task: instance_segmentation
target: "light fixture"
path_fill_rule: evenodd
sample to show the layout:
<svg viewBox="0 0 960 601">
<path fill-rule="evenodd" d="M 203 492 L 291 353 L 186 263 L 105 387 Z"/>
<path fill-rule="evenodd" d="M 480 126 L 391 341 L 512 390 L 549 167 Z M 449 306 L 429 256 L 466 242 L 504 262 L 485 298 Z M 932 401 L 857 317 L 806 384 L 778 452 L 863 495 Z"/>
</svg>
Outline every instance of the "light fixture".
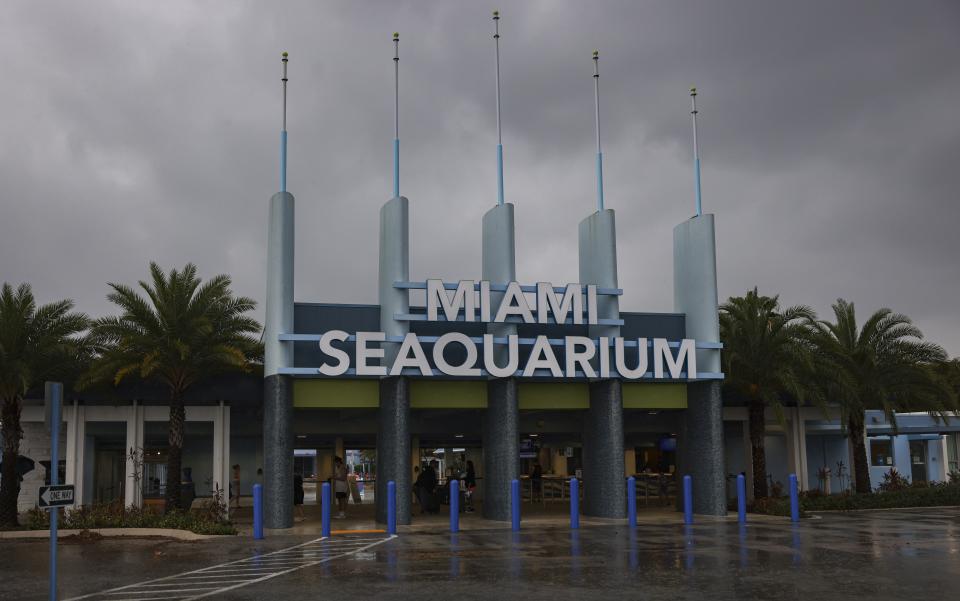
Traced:
<svg viewBox="0 0 960 601">
<path fill-rule="evenodd" d="M 532 433 L 528 435 L 531 437 L 537 437 L 540 435 L 536 433 Z"/>
<path fill-rule="evenodd" d="M 308 437 L 305 435 L 297 435 L 298 440 L 299 439 L 304 439 Z"/>
<path fill-rule="evenodd" d="M 464 438 L 464 434 L 455 434 L 455 438 L 461 439 L 459 438 Z"/>
</svg>

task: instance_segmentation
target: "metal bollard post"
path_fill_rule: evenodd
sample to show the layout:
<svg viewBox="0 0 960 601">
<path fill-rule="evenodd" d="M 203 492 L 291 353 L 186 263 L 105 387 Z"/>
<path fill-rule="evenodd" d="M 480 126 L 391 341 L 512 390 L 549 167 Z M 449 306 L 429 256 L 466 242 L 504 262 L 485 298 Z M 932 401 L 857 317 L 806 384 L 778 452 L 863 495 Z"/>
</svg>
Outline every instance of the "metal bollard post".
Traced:
<svg viewBox="0 0 960 601">
<path fill-rule="evenodd" d="M 570 525 L 571 529 L 579 529 L 579 482 L 576 477 L 570 479 Z"/>
<path fill-rule="evenodd" d="M 450 510 L 450 529 L 451 533 L 457 533 L 459 530 L 459 480 L 451 479 L 449 486 L 449 490 L 450 500 L 449 504 Z"/>
<path fill-rule="evenodd" d="M 263 510 L 262 505 L 263 501 L 262 488 L 262 484 L 253 484 L 253 538 L 257 540 L 261 540 L 264 538 L 263 529 Z"/>
<path fill-rule="evenodd" d="M 322 485 L 322 510 L 321 533 L 322 537 L 329 537 L 331 534 L 331 507 L 332 503 L 331 494 L 331 487 L 329 482 L 324 482 Z"/>
<path fill-rule="evenodd" d="M 631 528 L 635 528 L 637 524 L 636 492 L 636 483 L 635 478 L 632 476 L 627 479 L 627 499 L 628 523 Z"/>
<path fill-rule="evenodd" d="M 791 514 L 791 522 L 799 522 L 799 508 L 798 487 L 798 483 L 796 474 L 789 474 L 789 481 L 790 506 Z"/>
<path fill-rule="evenodd" d="M 511 506 L 512 530 L 515 532 L 520 530 L 520 485 L 519 480 L 513 479 L 511 482 Z"/>
<path fill-rule="evenodd" d="M 746 523 L 746 489 L 745 476 L 742 474 L 738 474 L 737 479 L 737 495 L 738 517 L 738 522 L 742 524 Z"/>
<path fill-rule="evenodd" d="M 397 517 L 396 502 L 397 498 L 395 481 L 387 481 L 387 528 L 388 534 L 393 535 L 397 534 Z"/>
<path fill-rule="evenodd" d="M 684 519 L 684 523 L 688 525 L 693 524 L 693 510 L 692 487 L 692 479 L 690 475 L 685 475 L 683 478 L 683 499 Z"/>
</svg>

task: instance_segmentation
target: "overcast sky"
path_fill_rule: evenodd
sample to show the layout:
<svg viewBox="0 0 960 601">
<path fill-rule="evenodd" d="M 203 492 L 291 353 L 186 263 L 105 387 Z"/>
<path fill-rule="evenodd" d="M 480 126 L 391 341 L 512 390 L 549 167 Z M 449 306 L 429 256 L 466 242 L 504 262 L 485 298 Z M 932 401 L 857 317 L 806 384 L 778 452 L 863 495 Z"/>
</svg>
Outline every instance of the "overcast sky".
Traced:
<svg viewBox="0 0 960 601">
<path fill-rule="evenodd" d="M 0 9 L 0 281 L 30 282 L 42 302 L 69 297 L 94 317 L 110 313 L 105 281 L 136 283 L 153 259 L 168 268 L 195 261 L 203 276 L 230 273 L 236 291 L 263 302 L 267 201 L 277 189 L 281 51 L 290 51 L 288 189 L 296 195 L 296 300 L 376 303 L 378 209 L 392 195 L 392 31 L 401 32 L 401 191 L 411 201 L 411 278 L 478 279 L 481 215 L 496 203 L 493 2 L 69 2 L 5 1 Z M 672 311 L 672 228 L 693 214 L 694 197 L 688 87 L 698 85 L 704 211 L 716 214 L 720 299 L 757 287 L 789 304 L 809 304 L 826 318 L 837 296 L 856 302 L 861 318 L 884 305 L 911 316 L 931 340 L 960 355 L 960 268 L 957 264 L 960 150 L 960 6 L 955 2 L 504 2 L 501 26 L 503 142 L 507 201 L 516 204 L 518 280 L 561 283 L 577 281 L 577 223 L 595 209 L 592 49 L 599 48 L 606 207 L 616 209 L 623 310 Z"/>
</svg>

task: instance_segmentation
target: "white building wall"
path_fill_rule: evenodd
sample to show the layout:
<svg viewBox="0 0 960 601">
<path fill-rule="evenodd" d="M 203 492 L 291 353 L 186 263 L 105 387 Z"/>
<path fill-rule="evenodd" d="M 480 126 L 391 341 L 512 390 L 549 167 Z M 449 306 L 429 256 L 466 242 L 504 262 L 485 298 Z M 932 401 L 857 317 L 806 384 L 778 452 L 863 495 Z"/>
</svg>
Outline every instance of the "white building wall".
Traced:
<svg viewBox="0 0 960 601">
<path fill-rule="evenodd" d="M 51 437 L 42 421 L 22 422 L 23 437 L 21 441 L 20 454 L 35 461 L 35 468 L 24 476 L 18 500 L 18 511 L 26 511 L 37 506 L 39 487 L 44 485 L 47 474 L 46 470 L 39 461 L 49 461 L 51 452 Z M 64 451 L 66 447 L 67 432 L 65 423 L 60 430 L 60 461 L 65 461 Z"/>
</svg>

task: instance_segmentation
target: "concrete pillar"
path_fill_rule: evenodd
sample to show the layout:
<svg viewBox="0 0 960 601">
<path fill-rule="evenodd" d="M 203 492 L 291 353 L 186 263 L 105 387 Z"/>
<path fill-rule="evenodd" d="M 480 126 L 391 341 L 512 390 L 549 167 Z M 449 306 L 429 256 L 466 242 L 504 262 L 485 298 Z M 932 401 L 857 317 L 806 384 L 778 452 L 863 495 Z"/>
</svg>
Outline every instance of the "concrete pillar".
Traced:
<svg viewBox="0 0 960 601">
<path fill-rule="evenodd" d="M 268 528 L 289 528 L 293 526 L 293 449 L 295 437 L 293 430 L 293 388 L 290 376 L 282 374 L 280 370 L 293 366 L 293 342 L 281 342 L 278 336 L 294 332 L 294 196 L 286 192 L 279 192 L 270 199 L 267 251 L 267 283 L 264 332 L 264 421 L 263 440 L 264 462 L 264 525 Z"/>
<path fill-rule="evenodd" d="M 229 441 L 230 437 L 229 420 L 229 408 L 221 400 L 215 410 L 213 441 L 213 464 L 212 473 L 213 479 L 212 486 L 214 490 L 218 489 L 223 491 L 225 501 L 229 504 L 230 460 L 230 450 Z"/>
<path fill-rule="evenodd" d="M 124 500 L 125 506 L 142 506 L 143 450 L 143 432 L 144 428 L 143 413 L 143 408 L 135 400 L 132 405 L 128 409 L 128 416 L 126 422 L 126 438 L 124 451 L 126 464 L 125 473 Z M 131 456 L 131 450 L 137 454 L 137 461 Z"/>
<path fill-rule="evenodd" d="M 949 482 L 949 461 L 948 438 L 946 435 L 941 435 L 939 441 L 934 442 L 939 452 L 939 461 L 940 461 L 933 479 L 942 482 Z"/>
<path fill-rule="evenodd" d="M 68 415 L 67 426 L 66 463 L 66 483 L 75 485 L 75 507 L 82 506 L 85 492 L 84 464 L 85 460 L 93 461 L 93 457 L 86 458 L 85 407 L 74 400 L 72 408 Z"/>
<path fill-rule="evenodd" d="M 619 378 L 591 382 L 589 388 L 590 393 L 589 406 L 583 426 L 583 448 L 584 514 L 598 517 L 621 518 L 626 516 L 623 416 L 622 387 Z M 609 288 L 618 288 L 615 214 L 613 210 L 607 209 L 592 214 L 579 223 L 579 269 L 580 283 Z M 598 295 L 597 311 L 599 319 L 619 319 L 618 296 Z M 588 327 L 590 338 L 619 336 L 620 328 L 615 325 L 592 325 Z"/>
<path fill-rule="evenodd" d="M 515 378 L 489 379 L 487 387 L 487 404 L 482 431 L 483 447 L 483 516 L 488 519 L 510 520 L 510 482 L 519 477 L 519 419 L 518 384 Z M 506 203 L 492 208 L 482 218 L 482 278 L 494 284 L 507 284 L 516 280 L 514 204 Z M 499 338 L 517 333 L 516 325 L 509 323 L 487 323 L 487 332 Z M 498 365 L 503 365 L 507 358 L 507 346 L 498 344 L 493 355 Z M 492 307 L 497 307 L 504 294 L 495 292 L 490 294 Z"/>
<path fill-rule="evenodd" d="M 511 518 L 510 497 L 510 481 L 519 477 L 519 422 L 517 382 L 515 378 L 490 379 L 487 384 L 488 392 L 488 406 L 485 413 L 483 428 L 483 518 L 506 521 Z"/>
<path fill-rule="evenodd" d="M 380 380 L 380 402 L 377 441 L 377 465 L 375 501 L 376 507 L 376 520 L 381 523 L 387 523 L 387 482 L 393 480 L 396 485 L 397 524 L 409 524 L 411 520 L 411 494 L 412 488 L 410 459 L 411 455 L 409 421 L 409 409 L 410 405 L 408 381 L 406 377 L 388 377 Z"/>
<path fill-rule="evenodd" d="M 711 515 L 727 515 L 723 436 L 722 403 L 719 380 L 688 383 L 688 407 L 682 419 L 681 435 L 681 474 L 691 474 L 693 483 L 694 512 Z M 675 310 L 685 315 L 686 337 L 702 342 L 719 342 L 719 330 L 714 219 L 713 214 L 695 216 L 674 228 L 674 288 Z M 697 365 L 699 373 L 720 373 L 720 351 L 715 349 L 697 350 Z"/>
</svg>

